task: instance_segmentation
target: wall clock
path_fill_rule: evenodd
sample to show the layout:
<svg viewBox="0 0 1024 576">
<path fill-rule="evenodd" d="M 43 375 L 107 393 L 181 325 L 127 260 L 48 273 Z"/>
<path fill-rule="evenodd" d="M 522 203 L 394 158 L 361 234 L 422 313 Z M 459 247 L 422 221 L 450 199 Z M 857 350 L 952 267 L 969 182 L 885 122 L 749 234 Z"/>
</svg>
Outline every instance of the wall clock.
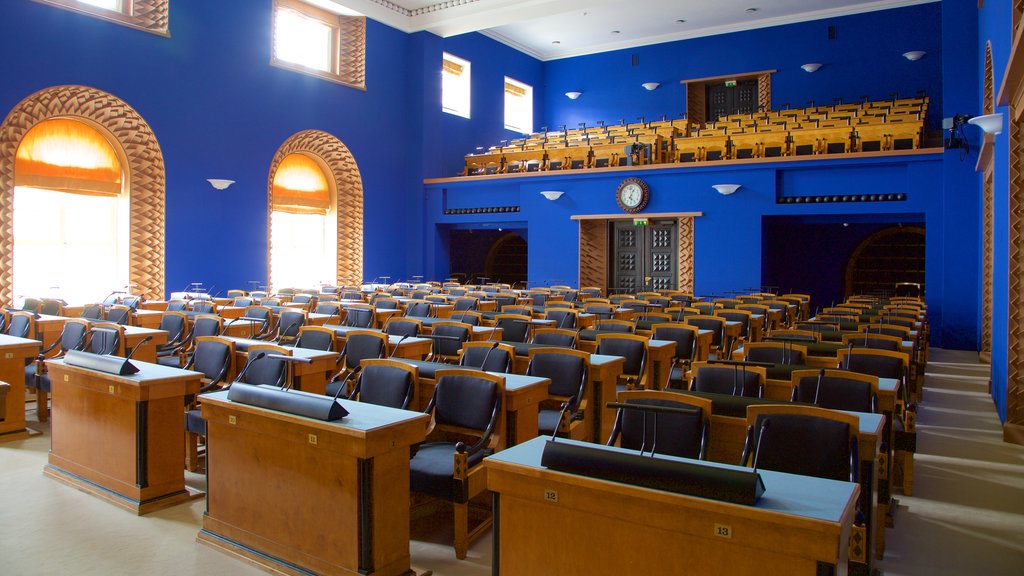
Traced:
<svg viewBox="0 0 1024 576">
<path fill-rule="evenodd" d="M 616 200 L 620 208 L 624 211 L 630 213 L 637 213 L 646 207 L 650 198 L 650 188 L 642 179 L 631 177 L 623 180 L 619 185 L 616 192 Z"/>
</svg>

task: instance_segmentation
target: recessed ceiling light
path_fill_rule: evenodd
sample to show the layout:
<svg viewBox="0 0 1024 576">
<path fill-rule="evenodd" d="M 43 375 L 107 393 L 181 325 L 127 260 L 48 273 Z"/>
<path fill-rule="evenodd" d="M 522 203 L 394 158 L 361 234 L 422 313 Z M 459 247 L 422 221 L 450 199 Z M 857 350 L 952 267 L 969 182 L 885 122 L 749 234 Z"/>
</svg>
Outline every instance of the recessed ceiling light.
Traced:
<svg viewBox="0 0 1024 576">
<path fill-rule="evenodd" d="M 753 7 L 751 8 L 747 8 L 745 11 L 748 13 L 753 13 L 758 11 L 759 9 L 760 8 Z"/>
<path fill-rule="evenodd" d="M 687 21 L 684 19 L 677 19 L 676 22 L 679 23 L 684 23 Z"/>
<path fill-rule="evenodd" d="M 622 33 L 618 30 L 612 30 L 611 33 L 614 34 L 619 34 Z"/>
<path fill-rule="evenodd" d="M 560 44 L 561 42 L 557 40 L 553 41 L 552 40 L 552 44 Z"/>
</svg>

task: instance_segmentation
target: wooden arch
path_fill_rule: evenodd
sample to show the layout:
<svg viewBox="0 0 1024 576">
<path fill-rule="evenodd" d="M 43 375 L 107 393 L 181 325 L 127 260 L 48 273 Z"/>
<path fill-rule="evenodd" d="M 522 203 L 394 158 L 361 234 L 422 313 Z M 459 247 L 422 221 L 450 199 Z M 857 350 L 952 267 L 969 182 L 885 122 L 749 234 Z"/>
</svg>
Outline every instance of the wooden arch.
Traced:
<svg viewBox="0 0 1024 576">
<path fill-rule="evenodd" d="M 854 282 L 856 275 L 857 265 L 862 255 L 867 249 L 872 248 L 875 244 L 885 240 L 889 237 L 907 234 L 920 236 L 923 243 L 925 236 L 925 229 L 920 226 L 905 226 L 892 226 L 876 231 L 865 238 L 853 251 L 846 264 L 845 271 L 845 293 L 847 297 L 858 294 L 854 287 Z M 919 281 L 924 289 L 924 278 L 910 278 L 909 276 L 899 281 Z M 891 287 L 895 289 L 895 281 Z"/>
<path fill-rule="evenodd" d="M 75 119 L 102 129 L 111 139 L 119 155 L 123 155 L 124 187 L 130 199 L 129 244 L 129 280 L 144 298 L 159 299 L 164 297 L 165 267 L 165 170 L 163 157 L 157 140 L 149 124 L 127 103 L 113 95 L 90 87 L 75 85 L 63 85 L 44 89 L 27 97 L 12 109 L 0 126 L 0 302 L 13 303 L 13 258 L 14 248 L 13 225 L 14 166 L 17 149 L 26 133 L 39 122 L 55 118 Z"/>
<path fill-rule="evenodd" d="M 331 134 L 317 130 L 304 130 L 290 137 L 279 148 L 272 161 L 268 177 L 267 211 L 267 278 L 271 278 L 271 237 L 273 189 L 273 181 L 281 161 L 291 153 L 302 153 L 315 158 L 325 167 L 335 193 L 337 224 L 337 283 L 358 283 L 362 282 L 363 262 L 363 189 L 361 176 L 353 155 L 343 143 Z"/>
</svg>

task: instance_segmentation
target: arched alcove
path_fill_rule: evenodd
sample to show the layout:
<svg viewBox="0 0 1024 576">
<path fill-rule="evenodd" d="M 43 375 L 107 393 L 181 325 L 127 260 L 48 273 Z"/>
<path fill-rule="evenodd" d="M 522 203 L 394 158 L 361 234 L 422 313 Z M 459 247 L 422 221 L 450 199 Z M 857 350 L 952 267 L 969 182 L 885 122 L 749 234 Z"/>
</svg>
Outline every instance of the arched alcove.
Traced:
<svg viewBox="0 0 1024 576">
<path fill-rule="evenodd" d="M 358 283 L 362 281 L 363 261 L 363 190 L 361 176 L 354 157 L 346 146 L 331 134 L 317 130 L 305 130 L 290 137 L 279 148 L 271 164 L 268 179 L 267 263 L 268 279 L 271 275 L 272 217 L 274 182 L 277 171 L 284 159 L 291 154 L 300 153 L 313 158 L 326 168 L 330 183 L 334 188 L 336 200 L 335 212 L 337 216 L 337 283 Z"/>
<path fill-rule="evenodd" d="M 908 282 L 925 286 L 925 231 L 924 227 L 899 225 L 885 228 L 874 233 L 863 240 L 853 251 L 846 265 L 845 278 L 846 296 L 884 291 L 893 292 L 897 283 Z"/>
<path fill-rule="evenodd" d="M 165 266 L 165 171 L 162 153 L 151 127 L 130 105 L 113 95 L 90 87 L 74 85 L 65 85 L 47 88 L 31 95 L 20 102 L 12 109 L 0 126 L 0 301 L 13 303 L 13 261 L 14 245 L 13 222 L 14 168 L 18 147 L 25 135 L 40 122 L 56 118 L 67 118 L 80 121 L 100 129 L 109 136 L 123 158 L 126 177 L 124 189 L 130 200 L 129 245 L 129 280 L 137 293 L 152 299 L 164 298 Z"/>
</svg>

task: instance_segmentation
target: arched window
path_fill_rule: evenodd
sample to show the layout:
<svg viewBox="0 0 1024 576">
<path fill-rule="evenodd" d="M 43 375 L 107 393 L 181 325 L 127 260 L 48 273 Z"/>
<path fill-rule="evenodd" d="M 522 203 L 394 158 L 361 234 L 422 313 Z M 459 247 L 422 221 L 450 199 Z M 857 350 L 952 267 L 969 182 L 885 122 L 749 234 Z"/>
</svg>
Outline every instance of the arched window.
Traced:
<svg viewBox="0 0 1024 576">
<path fill-rule="evenodd" d="M 321 160 L 300 151 L 285 156 L 277 168 L 272 180 L 271 244 L 271 285 L 277 288 L 293 287 L 304 288 L 318 287 L 322 284 L 335 284 L 337 276 L 337 226 L 335 192 Z"/>
<path fill-rule="evenodd" d="M 94 301 L 129 283 L 128 199 L 123 189 L 123 155 L 106 132 L 77 119 L 55 118 L 39 122 L 29 130 L 19 144 L 15 155 L 14 176 L 14 296 L 58 296 L 75 303 Z"/>
</svg>

